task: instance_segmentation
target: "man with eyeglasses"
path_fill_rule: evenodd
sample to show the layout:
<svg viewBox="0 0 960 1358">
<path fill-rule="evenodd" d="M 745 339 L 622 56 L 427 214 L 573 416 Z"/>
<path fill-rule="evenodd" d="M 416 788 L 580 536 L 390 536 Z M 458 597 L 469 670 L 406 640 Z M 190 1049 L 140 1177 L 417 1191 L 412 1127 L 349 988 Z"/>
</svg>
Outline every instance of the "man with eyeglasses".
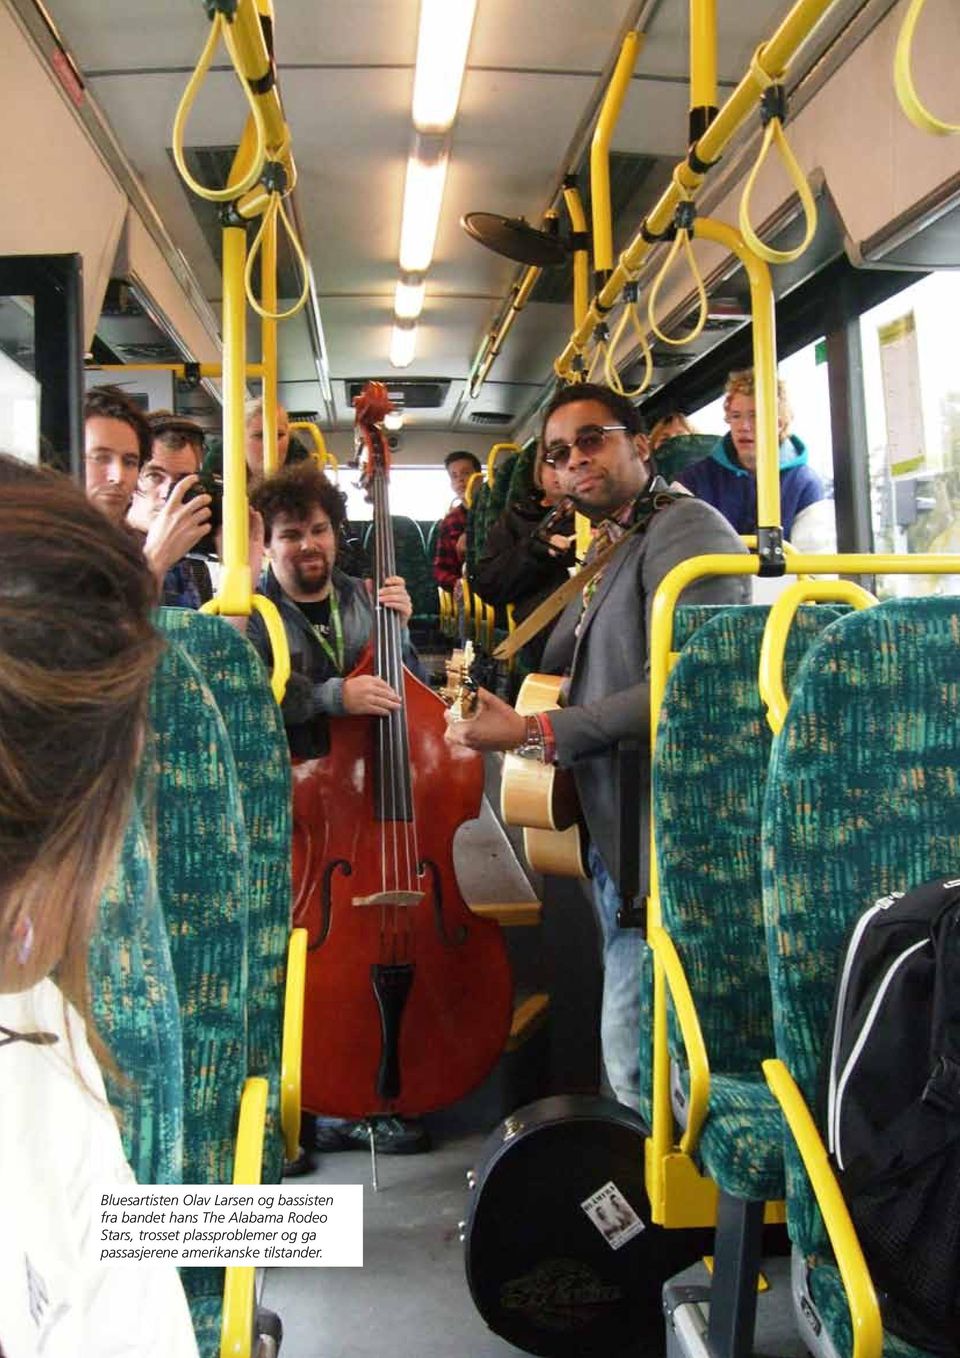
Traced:
<svg viewBox="0 0 960 1358">
<path fill-rule="evenodd" d="M 162 589 L 161 602 L 168 606 L 195 608 L 211 596 L 210 575 L 203 563 L 186 557 L 210 530 L 212 497 L 205 492 L 191 495 L 197 486 L 204 447 L 204 429 L 193 421 L 159 409 L 149 416 L 150 454 L 140 469 L 126 520 L 128 526 L 143 536 L 144 553 Z"/>
<path fill-rule="evenodd" d="M 755 377 L 753 369 L 730 372 L 725 388 L 724 415 L 730 431 L 717 441 L 709 456 L 684 468 L 677 474 L 677 482 L 720 511 L 740 534 L 752 534 L 757 532 L 757 423 Z M 814 505 L 826 500 L 826 493 L 818 475 L 809 465 L 807 449 L 799 438 L 789 432 L 792 414 L 784 381 L 777 381 L 781 517 L 784 534 L 792 540 L 796 520 Z M 827 542 L 810 544 L 814 550 L 833 550 L 828 531 Z M 833 514 L 827 509 L 828 530 Z"/>
<path fill-rule="evenodd" d="M 594 539 L 587 561 L 609 546 L 614 553 L 563 611 L 544 651 L 543 670 L 566 675 L 562 708 L 526 718 L 483 689 L 474 719 L 449 721 L 448 740 L 481 750 L 507 750 L 572 769 L 588 833 L 593 898 L 603 944 L 604 978 L 600 1040 L 608 1082 L 619 1101 L 638 1109 L 649 1090 L 648 1045 L 641 1030 L 650 995 L 650 955 L 638 930 L 619 927 L 619 741 L 638 738 L 645 749 L 649 730 L 649 639 L 652 602 L 657 587 L 673 567 L 691 557 L 709 553 L 745 554 L 743 543 L 716 510 L 684 492 L 673 492 L 649 470 L 649 450 L 640 415 L 628 399 L 601 385 L 582 384 L 561 389 L 546 408 L 542 431 L 543 459 L 557 471 L 562 490 L 593 523 Z M 739 603 L 749 601 L 750 585 L 745 577 L 701 579 L 684 590 L 683 603 Z"/>
</svg>

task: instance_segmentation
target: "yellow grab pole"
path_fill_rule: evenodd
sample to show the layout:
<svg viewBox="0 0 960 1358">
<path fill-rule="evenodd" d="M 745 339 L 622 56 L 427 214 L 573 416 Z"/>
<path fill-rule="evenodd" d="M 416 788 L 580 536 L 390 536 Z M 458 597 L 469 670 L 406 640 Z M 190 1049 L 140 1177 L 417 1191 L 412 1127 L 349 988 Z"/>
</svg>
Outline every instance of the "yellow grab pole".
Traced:
<svg viewBox="0 0 960 1358">
<path fill-rule="evenodd" d="M 573 306 L 575 326 L 579 326 L 586 314 L 589 302 L 589 253 L 586 218 L 575 177 L 571 176 L 563 184 L 563 196 L 569 217 L 574 240 L 578 242 L 573 253 Z M 607 174 L 607 189 L 609 201 L 609 174 Z"/>
<path fill-rule="evenodd" d="M 590 162 L 593 235 L 594 267 L 600 285 L 614 268 L 609 166 L 609 146 L 642 42 L 642 37 L 635 29 L 626 34 L 602 106 L 592 141 Z"/>
<path fill-rule="evenodd" d="M 234 616 L 249 615 L 251 604 L 251 578 L 248 557 L 248 521 L 244 427 L 246 317 L 244 275 L 246 248 L 246 232 L 243 226 L 225 226 L 222 233 L 223 285 L 223 462 L 224 489 L 223 508 L 223 560 L 218 597 L 220 612 Z"/>
<path fill-rule="evenodd" d="M 312 421 L 301 420 L 290 422 L 288 427 L 291 433 L 297 430 L 303 430 L 309 434 L 315 446 L 314 459 L 321 468 L 329 464 L 337 471 L 339 467 L 337 458 L 327 449 L 324 436 L 318 425 Z"/>
<path fill-rule="evenodd" d="M 690 142 L 695 143 L 703 135 L 717 111 L 717 37 L 716 0 L 690 0 L 690 115 Z"/>
<path fill-rule="evenodd" d="M 596 326 L 613 307 L 625 284 L 639 269 L 652 247 L 646 235 L 657 236 L 671 225 L 681 197 L 681 186 L 690 193 L 700 186 L 706 172 L 695 171 L 687 159 L 678 165 L 676 174 L 621 257 L 616 267 L 554 364 L 555 370 L 561 377 L 570 377 L 575 356 L 584 350 Z M 797 0 L 772 37 L 761 49 L 760 65 L 771 76 L 781 75 L 798 49 L 835 0 Z M 752 73 L 748 71 L 692 150 L 697 162 L 705 166 L 717 160 L 734 135 L 758 102 L 760 90 Z"/>
<path fill-rule="evenodd" d="M 85 371 L 120 372 L 157 371 L 170 372 L 183 379 L 195 374 L 202 379 L 221 379 L 224 366 L 220 363 L 147 363 L 108 364 L 85 363 Z M 246 377 L 251 378 L 260 378 L 263 374 L 263 365 L 259 363 L 246 364 Z"/>
<path fill-rule="evenodd" d="M 264 472 L 268 477 L 279 469 L 277 400 L 277 322 L 274 318 L 277 311 L 277 216 L 270 213 L 265 222 L 260 257 L 260 293 L 262 310 L 268 314 L 261 318 L 261 351 L 264 369 L 262 390 L 263 400 L 263 418 L 262 422 L 263 440 Z"/>
<path fill-rule="evenodd" d="M 714 241 L 737 256 L 747 273 L 750 288 L 756 409 L 757 466 L 756 470 L 759 549 L 762 556 L 764 530 L 781 530 L 778 408 L 776 366 L 776 332 L 775 303 L 769 266 L 747 247 L 739 233 L 728 225 L 709 218 L 697 218 L 694 227 L 695 236 Z"/>
</svg>

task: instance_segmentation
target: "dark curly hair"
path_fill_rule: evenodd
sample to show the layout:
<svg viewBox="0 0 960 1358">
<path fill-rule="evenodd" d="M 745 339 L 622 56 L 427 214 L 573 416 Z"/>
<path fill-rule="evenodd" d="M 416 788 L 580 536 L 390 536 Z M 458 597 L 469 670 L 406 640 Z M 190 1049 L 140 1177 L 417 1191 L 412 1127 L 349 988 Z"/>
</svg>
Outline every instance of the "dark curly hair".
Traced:
<svg viewBox="0 0 960 1358">
<path fill-rule="evenodd" d="M 313 509 L 320 508 L 328 515 L 334 532 L 338 532 L 345 516 L 343 496 L 311 460 L 285 468 L 263 481 L 251 495 L 250 504 L 263 515 L 266 544 L 270 544 L 273 522 L 278 514 L 286 514 L 300 522 L 304 521 Z"/>
<path fill-rule="evenodd" d="M 604 405 L 613 417 L 613 422 L 622 424 L 631 435 L 646 433 L 646 425 L 642 415 L 629 399 L 606 385 L 585 382 L 561 387 L 550 400 L 543 414 L 540 440 L 542 445 L 547 423 L 557 409 L 574 402 L 593 400 Z"/>
</svg>

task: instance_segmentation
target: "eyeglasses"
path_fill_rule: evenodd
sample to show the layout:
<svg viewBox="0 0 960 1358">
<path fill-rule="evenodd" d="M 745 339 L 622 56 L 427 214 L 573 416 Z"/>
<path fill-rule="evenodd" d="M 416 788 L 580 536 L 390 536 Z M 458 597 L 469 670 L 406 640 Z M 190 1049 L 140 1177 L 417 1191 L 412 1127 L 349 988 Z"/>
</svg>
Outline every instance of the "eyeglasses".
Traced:
<svg viewBox="0 0 960 1358">
<path fill-rule="evenodd" d="M 589 425 L 582 428 L 571 442 L 556 440 L 546 446 L 543 455 L 543 463 L 550 467 L 562 469 L 567 463 L 574 447 L 578 448 L 583 455 L 590 456 L 597 453 L 605 444 L 607 434 L 611 432 L 626 432 L 626 426 L 619 424 Z"/>
</svg>

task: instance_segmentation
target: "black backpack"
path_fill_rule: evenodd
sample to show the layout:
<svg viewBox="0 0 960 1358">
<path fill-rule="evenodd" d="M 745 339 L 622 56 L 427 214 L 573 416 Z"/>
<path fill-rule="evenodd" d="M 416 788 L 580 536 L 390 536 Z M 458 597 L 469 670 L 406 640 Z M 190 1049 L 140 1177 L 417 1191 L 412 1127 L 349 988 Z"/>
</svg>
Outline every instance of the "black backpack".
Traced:
<svg viewBox="0 0 960 1358">
<path fill-rule="evenodd" d="M 940 880 L 880 899 L 857 920 L 849 939 L 838 981 L 821 1082 L 821 1113 L 826 1142 L 878 1294 L 884 1322 L 893 1333 L 929 1351 L 955 1358 L 960 1354 L 960 877 Z"/>
</svg>

